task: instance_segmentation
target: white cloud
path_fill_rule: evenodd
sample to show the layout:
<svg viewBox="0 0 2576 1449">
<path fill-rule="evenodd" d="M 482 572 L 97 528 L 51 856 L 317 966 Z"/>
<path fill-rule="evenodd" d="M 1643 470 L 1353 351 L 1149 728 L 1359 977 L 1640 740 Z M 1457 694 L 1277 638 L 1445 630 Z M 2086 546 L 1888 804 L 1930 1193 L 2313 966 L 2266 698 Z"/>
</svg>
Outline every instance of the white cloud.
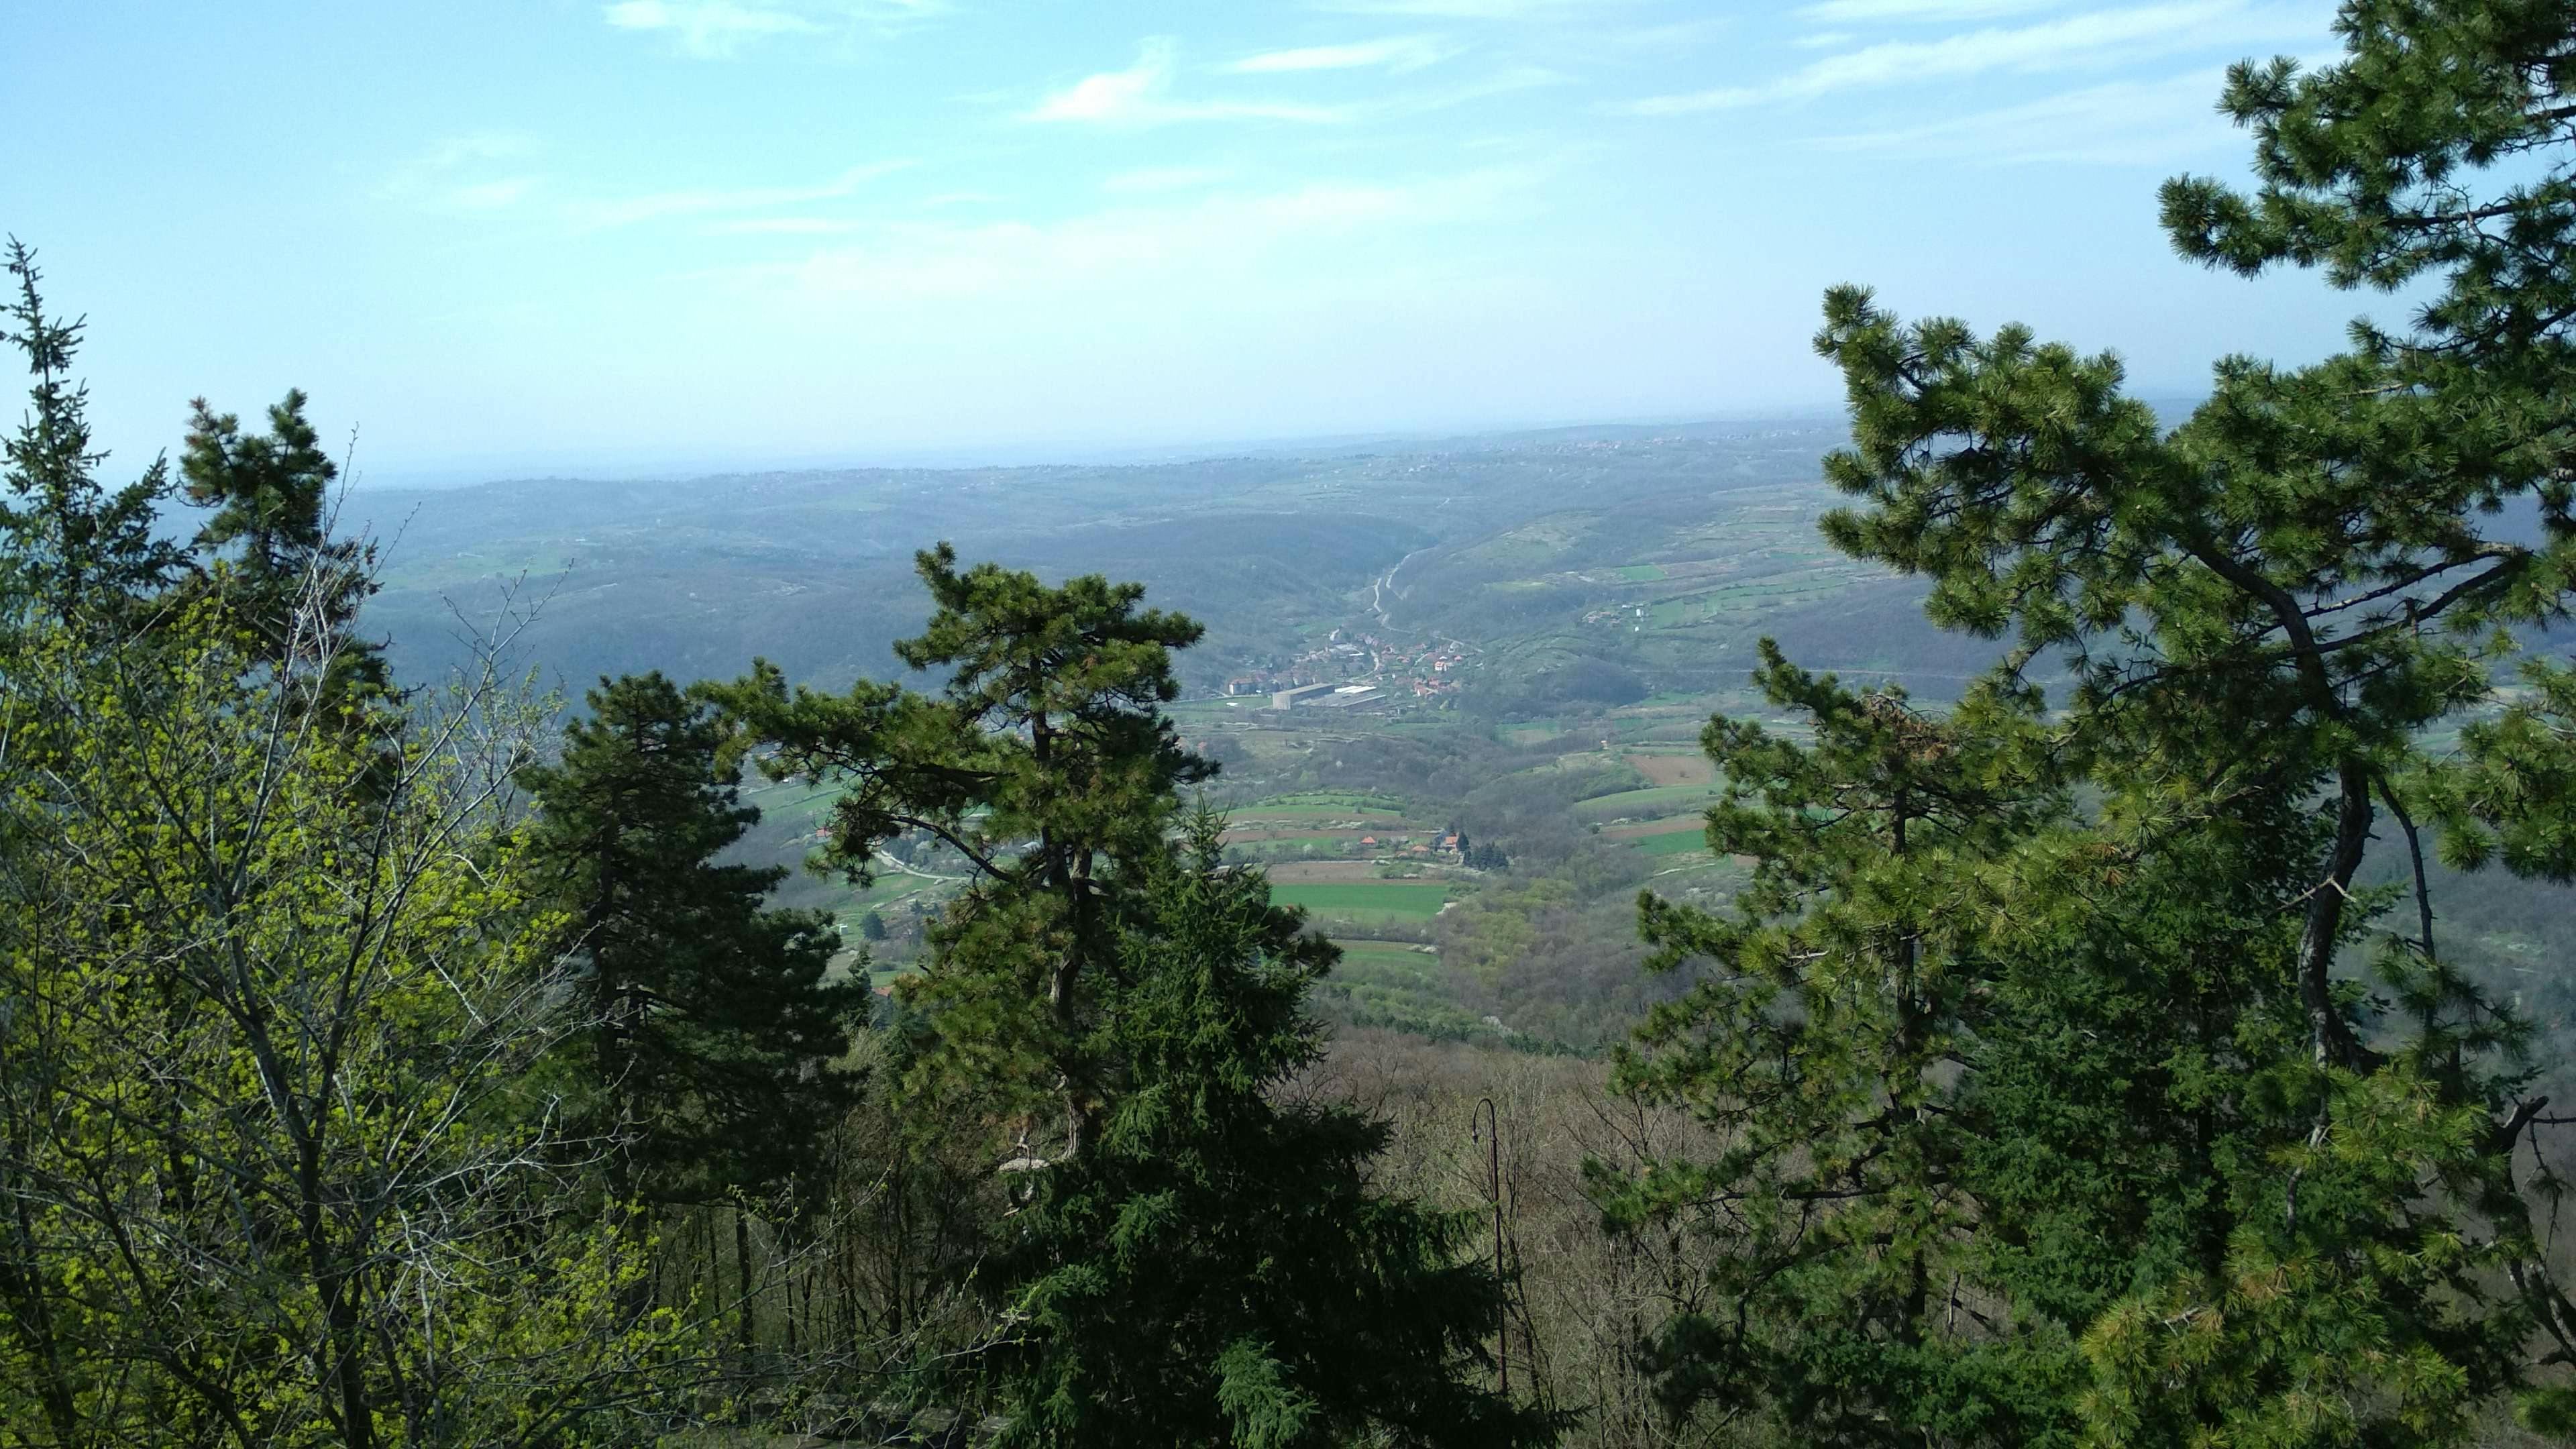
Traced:
<svg viewBox="0 0 2576 1449">
<path fill-rule="evenodd" d="M 1231 73 L 1276 73 L 1371 68 L 1383 68 L 1402 73 L 1433 65 L 1457 52 L 1436 38 L 1425 36 L 1399 36 L 1372 41 L 1271 51 L 1250 56 L 1220 68 Z"/>
<path fill-rule="evenodd" d="M 1513 66 L 1476 80 L 1468 81 L 1441 90 L 1388 98 L 1372 106 L 1377 113 L 1392 116 L 1406 116 L 1436 111 L 1494 96 L 1564 83 L 1568 77 L 1539 65 Z"/>
<path fill-rule="evenodd" d="M 384 198 L 437 211 L 496 212 L 512 208 L 538 191 L 544 183 L 542 176 L 516 168 L 536 149 L 526 137 L 487 131 L 442 139 L 394 171 L 377 190 Z"/>
<path fill-rule="evenodd" d="M 590 227 L 613 227 L 674 216 L 751 211 L 841 199 L 854 194 L 871 181 L 914 164 L 901 159 L 876 162 L 850 168 L 824 182 L 802 186 L 675 190 L 616 198 L 586 200 L 568 204 L 567 215 L 576 222 Z"/>
<path fill-rule="evenodd" d="M 1327 0 L 1319 7 L 1345 13 L 1431 17 L 1464 20 L 1502 21 L 1568 18 L 1603 9 L 1631 7 L 1635 0 Z"/>
<path fill-rule="evenodd" d="M 378 192 L 386 198 L 437 211 L 510 212 L 591 231 L 682 217 L 728 217 L 710 229 L 729 232 L 821 232 L 843 229 L 840 222 L 791 216 L 742 216 L 849 198 L 877 179 L 915 164 L 907 159 L 892 159 L 851 167 L 823 181 L 807 185 L 680 189 L 616 196 L 566 186 L 561 179 L 512 167 L 495 175 L 495 162 L 517 162 L 533 149 L 528 142 L 508 136 L 467 136 L 438 142 L 392 176 Z"/>
<path fill-rule="evenodd" d="M 2242 148 L 2242 138 L 2212 104 L 2224 86 L 2224 69 L 2215 67 L 2157 80 L 2117 81 L 2050 96 L 2031 102 L 1913 126 L 1809 138 L 1804 144 L 1822 150 L 1919 158 L 1961 159 L 1991 164 L 2055 162 L 2163 166 L 2212 150 Z"/>
<path fill-rule="evenodd" d="M 453 169 L 472 162 L 519 157 L 530 153 L 534 148 L 533 142 L 524 136 L 503 132 L 479 132 L 443 139 L 434 143 L 423 153 L 416 164 L 433 169 Z"/>
<path fill-rule="evenodd" d="M 1643 49 L 1667 51 L 1696 47 L 1734 26 L 1735 20 L 1721 16 L 1630 27 L 1609 32 L 1602 37 L 1611 47 L 1624 50 Z"/>
<path fill-rule="evenodd" d="M 867 24 L 890 26 L 935 15 L 946 8 L 946 0 L 783 0 L 617 0 L 602 7 L 603 17 L 613 28 L 669 34 L 686 54 L 710 58 L 729 56 L 746 43 L 785 36 L 816 35 Z"/>
<path fill-rule="evenodd" d="M 1362 244 L 1381 233 L 1423 230 L 1490 220 L 1512 208 L 1544 179 L 1541 172 L 1522 166 L 1500 166 L 1394 183 L 1323 181 L 1267 193 L 1220 193 L 1150 205 L 1124 205 L 1060 219 L 967 225 L 911 221 L 870 227 L 865 242 L 820 250 L 800 261 L 722 269 L 714 275 L 791 305 L 836 299 L 880 300 L 970 299 L 984 304 L 1024 293 L 1058 299 L 1064 287 L 1167 287 L 1174 277 L 1208 278 L 1258 270 L 1282 255 L 1309 259 L 1337 244 Z"/>
<path fill-rule="evenodd" d="M 1136 127 L 1188 120 L 1258 119 L 1313 123 L 1332 123 L 1350 119 L 1345 108 L 1265 101 L 1196 101 L 1175 99 L 1168 94 L 1175 65 L 1175 50 L 1168 38 L 1146 40 L 1136 63 L 1127 69 L 1094 74 L 1045 98 L 1028 116 L 1028 120 Z"/>
<path fill-rule="evenodd" d="M 780 216 L 734 216 L 708 220 L 696 230 L 708 235 L 731 236 L 844 236 L 880 230 L 886 223 L 878 216 Z M 910 206 L 924 212 L 950 208 L 990 205 L 1004 199 L 994 193 L 961 191 L 936 194 L 911 202 Z M 744 193 L 756 196 L 764 193 Z"/>
<path fill-rule="evenodd" d="M 2058 8 L 2062 0 L 1821 0 L 1798 7 L 1793 13 L 1803 21 L 1826 24 L 1967 21 L 2001 18 Z"/>
<path fill-rule="evenodd" d="M 801 217 L 770 217 L 733 219 L 711 223 L 706 230 L 721 235 L 830 235 L 847 234 L 861 229 L 862 223 L 844 219 Z"/>
<path fill-rule="evenodd" d="M 2314 36 L 2314 17 L 2277 6 L 2253 11 L 2241 0 L 2184 0 L 2094 12 L 2018 28 L 1988 28 L 1928 41 L 1887 42 L 1822 58 L 1772 82 L 1650 97 L 1619 108 L 1638 115 L 1676 115 L 1811 98 L 1835 92 L 1874 89 L 1904 82 L 1961 77 L 2001 70 L 2030 72 L 2138 59 L 2219 44 L 2241 44 L 2272 37 Z"/>
<path fill-rule="evenodd" d="M 1825 49 L 1849 44 L 1855 37 L 1849 32 L 1835 31 L 1818 33 L 1799 37 L 1791 42 L 1794 46 L 1804 49 Z"/>
<path fill-rule="evenodd" d="M 726 55 L 745 40 L 816 31 L 820 28 L 813 20 L 795 12 L 770 6 L 737 4 L 729 0 L 619 0 L 602 8 L 604 17 L 614 28 L 671 33 L 688 53 L 705 56 Z"/>
<path fill-rule="evenodd" d="M 1162 193 L 1200 188 L 1216 184 L 1229 178 L 1233 173 L 1222 167 L 1177 165 L 1134 169 L 1111 175 L 1102 182 L 1102 189 L 1108 193 L 1124 195 Z"/>
<path fill-rule="evenodd" d="M 1170 41 L 1148 41 L 1134 66 L 1122 71 L 1096 73 L 1046 98 L 1032 114 L 1032 119 L 1099 121 L 1118 119 L 1157 104 L 1157 97 L 1167 87 L 1172 66 Z"/>
<path fill-rule="evenodd" d="M 540 184 L 538 177 L 518 175 L 493 180 L 459 185 L 447 190 L 446 199 L 451 206 L 468 210 L 498 210 L 512 206 L 530 195 Z"/>
</svg>

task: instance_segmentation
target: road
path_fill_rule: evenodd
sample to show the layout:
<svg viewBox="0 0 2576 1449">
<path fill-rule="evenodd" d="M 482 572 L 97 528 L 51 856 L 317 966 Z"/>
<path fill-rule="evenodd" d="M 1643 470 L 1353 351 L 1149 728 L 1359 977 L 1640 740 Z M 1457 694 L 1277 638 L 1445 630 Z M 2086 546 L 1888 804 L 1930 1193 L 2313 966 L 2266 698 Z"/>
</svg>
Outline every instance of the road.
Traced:
<svg viewBox="0 0 2576 1449">
<path fill-rule="evenodd" d="M 1408 553 L 1380 579 L 1373 583 L 1371 609 L 1380 621 L 1382 626 L 1391 631 L 1396 629 L 1386 611 L 1383 600 L 1387 592 L 1393 588 L 1395 578 L 1404 566 L 1422 553 L 1430 550 L 1426 547 Z"/>
</svg>

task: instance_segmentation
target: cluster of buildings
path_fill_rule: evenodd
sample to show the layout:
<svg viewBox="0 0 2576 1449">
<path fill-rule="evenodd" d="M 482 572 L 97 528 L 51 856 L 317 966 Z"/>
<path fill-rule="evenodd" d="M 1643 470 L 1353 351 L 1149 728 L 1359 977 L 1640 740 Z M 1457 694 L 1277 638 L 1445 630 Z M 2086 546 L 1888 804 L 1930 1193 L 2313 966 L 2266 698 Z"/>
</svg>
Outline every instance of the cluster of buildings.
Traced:
<svg viewBox="0 0 2576 1449">
<path fill-rule="evenodd" d="M 1231 696 L 1268 694 L 1271 708 L 1282 711 L 1308 708 L 1355 709 L 1397 700 L 1430 699 L 1453 693 L 1469 656 L 1466 646 L 1457 642 L 1411 643 L 1385 640 L 1368 633 L 1336 629 L 1325 644 L 1278 668 L 1255 670 L 1228 680 L 1224 691 Z"/>
<path fill-rule="evenodd" d="M 1647 616 L 1647 608 L 1643 605 L 1622 605 L 1588 611 L 1580 621 L 1585 625 L 1627 626 L 1634 632 L 1641 632 Z"/>
<path fill-rule="evenodd" d="M 1464 833 L 1454 827 L 1449 830 L 1427 838 L 1419 839 L 1409 836 L 1363 836 L 1358 844 L 1362 850 L 1382 855 L 1400 855 L 1421 858 L 1439 857 L 1454 863 L 1463 856 L 1466 846 Z"/>
<path fill-rule="evenodd" d="M 1388 695 L 1382 687 L 1367 682 L 1341 685 L 1321 684 L 1307 685 L 1274 692 L 1271 696 L 1271 709 L 1284 711 L 1301 706 L 1328 709 L 1349 709 L 1384 703 Z"/>
</svg>

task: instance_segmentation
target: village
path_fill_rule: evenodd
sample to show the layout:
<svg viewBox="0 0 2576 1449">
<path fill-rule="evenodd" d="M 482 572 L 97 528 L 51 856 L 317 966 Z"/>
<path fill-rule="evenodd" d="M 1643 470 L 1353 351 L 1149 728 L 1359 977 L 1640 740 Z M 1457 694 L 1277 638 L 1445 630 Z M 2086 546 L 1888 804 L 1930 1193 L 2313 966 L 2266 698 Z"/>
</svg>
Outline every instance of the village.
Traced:
<svg viewBox="0 0 2576 1449">
<path fill-rule="evenodd" d="M 1228 696 L 1269 696 L 1271 709 L 1359 709 L 1393 702 L 1434 699 L 1454 693 L 1474 651 L 1461 641 L 1445 639 L 1429 642 L 1392 641 L 1368 632 L 1334 628 L 1323 645 L 1275 667 L 1257 668 L 1225 680 L 1223 692 Z"/>
</svg>

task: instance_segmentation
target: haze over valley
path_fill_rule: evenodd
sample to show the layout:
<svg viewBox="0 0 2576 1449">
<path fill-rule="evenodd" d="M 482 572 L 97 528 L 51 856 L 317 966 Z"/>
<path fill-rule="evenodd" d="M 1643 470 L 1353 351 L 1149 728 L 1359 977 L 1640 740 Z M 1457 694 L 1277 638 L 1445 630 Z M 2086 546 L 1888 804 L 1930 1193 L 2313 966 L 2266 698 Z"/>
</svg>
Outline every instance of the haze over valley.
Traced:
<svg viewBox="0 0 2576 1449">
<path fill-rule="evenodd" d="M 1215 0 L 447 0 L 425 5 L 79 3 L 13 12 L 0 37 L 0 352 L 21 379 L 0 444 L 0 1449 L 2535 1449 L 2576 1444 L 2576 728 L 2576 4 L 2568 0 Z"/>
</svg>

